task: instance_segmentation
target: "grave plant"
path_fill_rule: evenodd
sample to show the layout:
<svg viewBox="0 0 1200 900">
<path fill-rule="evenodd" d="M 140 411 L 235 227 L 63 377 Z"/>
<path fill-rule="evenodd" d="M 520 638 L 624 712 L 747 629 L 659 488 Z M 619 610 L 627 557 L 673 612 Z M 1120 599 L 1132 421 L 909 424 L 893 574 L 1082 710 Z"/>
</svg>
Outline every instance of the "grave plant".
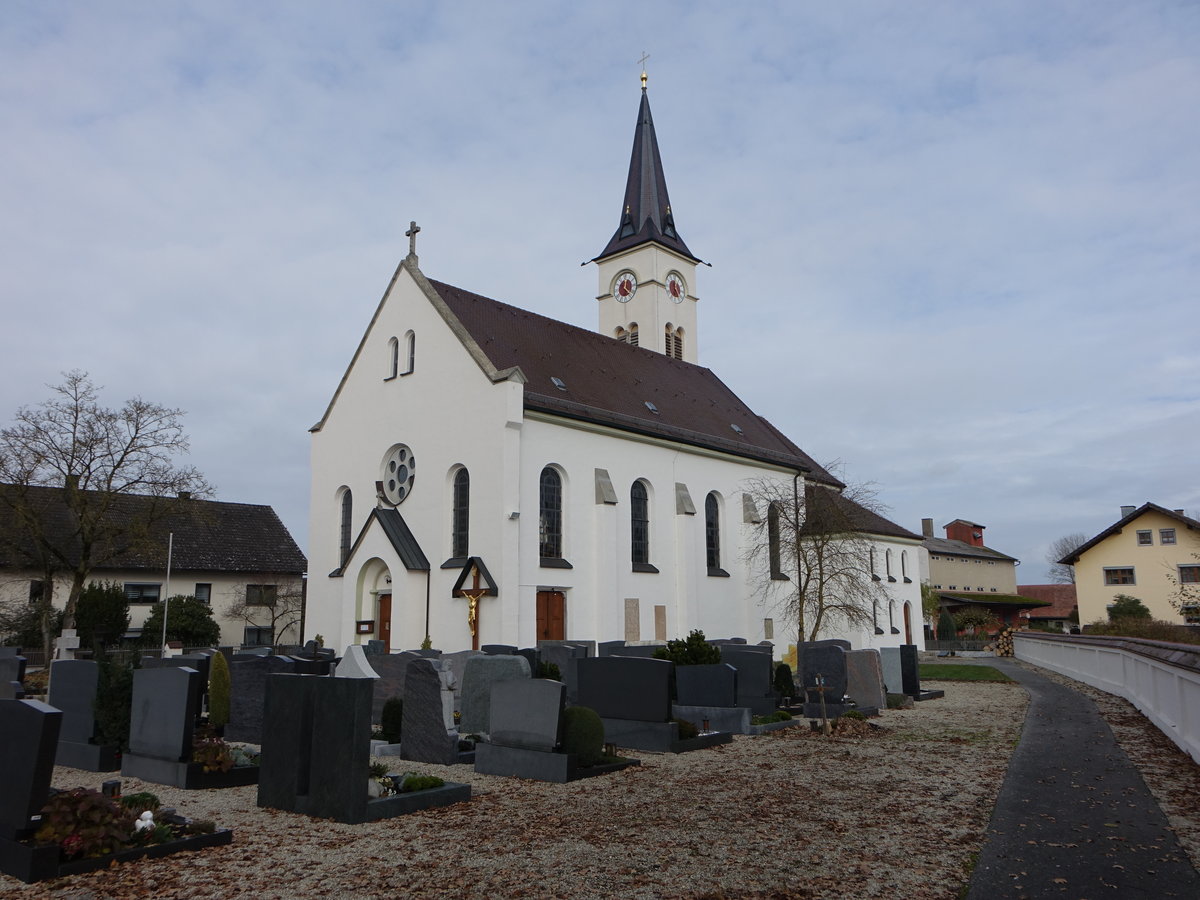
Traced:
<svg viewBox="0 0 1200 900">
<path fill-rule="evenodd" d="M 722 662 L 720 648 L 707 642 L 703 630 L 694 630 L 683 640 L 670 640 L 665 647 L 655 649 L 654 658 L 673 661 L 677 666 L 715 664 Z"/>
<path fill-rule="evenodd" d="M 776 693 L 781 697 L 795 698 L 796 692 L 792 670 L 790 666 L 785 662 L 778 662 L 774 668 L 773 687 Z"/>
<path fill-rule="evenodd" d="M 217 653 L 210 658 L 209 695 L 209 723 L 220 735 L 230 719 L 230 702 L 231 682 L 229 666 L 223 654 Z"/>
<path fill-rule="evenodd" d="M 574 754 L 580 767 L 587 768 L 600 764 L 604 759 L 604 728 L 600 717 L 591 707 L 573 706 L 563 710 L 563 750 L 569 754 Z"/>
<path fill-rule="evenodd" d="M 96 695 L 93 708 L 96 722 L 98 743 L 118 748 L 122 752 L 128 752 L 131 714 L 134 664 L 115 656 L 99 662 L 99 675 Z"/>
</svg>

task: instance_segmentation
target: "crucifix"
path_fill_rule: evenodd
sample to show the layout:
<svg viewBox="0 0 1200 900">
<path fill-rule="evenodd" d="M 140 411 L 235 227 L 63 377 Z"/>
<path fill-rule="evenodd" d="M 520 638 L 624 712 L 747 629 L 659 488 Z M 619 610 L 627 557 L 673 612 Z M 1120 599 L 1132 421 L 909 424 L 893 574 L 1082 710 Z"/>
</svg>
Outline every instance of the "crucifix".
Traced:
<svg viewBox="0 0 1200 900">
<path fill-rule="evenodd" d="M 409 239 L 409 255 L 416 258 L 416 235 L 422 230 L 415 221 L 411 221 L 409 230 L 404 233 Z"/>
<path fill-rule="evenodd" d="M 647 77 L 645 69 L 645 63 L 649 56 L 644 50 L 638 64 L 642 67 L 641 80 L 643 91 L 646 87 L 647 83 Z"/>
<path fill-rule="evenodd" d="M 488 588 L 480 585 L 480 574 L 477 567 L 472 570 L 472 588 L 460 588 L 459 593 L 468 599 L 468 624 L 472 640 L 472 650 L 479 650 L 478 618 L 479 610 L 479 600 L 487 593 Z"/>
</svg>

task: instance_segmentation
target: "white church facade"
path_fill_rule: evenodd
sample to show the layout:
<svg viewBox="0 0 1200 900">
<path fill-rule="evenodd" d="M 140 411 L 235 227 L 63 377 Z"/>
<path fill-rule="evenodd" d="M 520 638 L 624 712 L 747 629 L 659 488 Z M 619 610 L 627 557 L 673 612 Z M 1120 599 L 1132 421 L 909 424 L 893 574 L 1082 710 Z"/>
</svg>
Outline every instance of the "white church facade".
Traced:
<svg viewBox="0 0 1200 900">
<path fill-rule="evenodd" d="M 446 651 L 493 643 L 530 646 L 544 639 L 645 640 L 677 638 L 698 627 L 711 637 L 795 640 L 790 628 L 760 598 L 762 573 L 753 571 L 745 552 L 767 513 L 747 488 L 763 479 L 836 491 L 843 486 L 697 362 L 697 260 L 676 229 L 644 86 L 620 224 L 597 262 L 599 329 L 593 333 L 427 278 L 418 265 L 414 222 L 408 255 L 399 265 L 312 437 L 307 638 L 320 633 L 330 647 L 383 639 L 392 650 L 414 648 L 426 640 Z M 906 615 L 905 628 L 867 628 L 846 635 L 856 648 L 921 642 L 919 583 L 896 579 L 893 624 Z M 880 519 L 880 550 L 916 558 L 921 538 Z"/>
</svg>

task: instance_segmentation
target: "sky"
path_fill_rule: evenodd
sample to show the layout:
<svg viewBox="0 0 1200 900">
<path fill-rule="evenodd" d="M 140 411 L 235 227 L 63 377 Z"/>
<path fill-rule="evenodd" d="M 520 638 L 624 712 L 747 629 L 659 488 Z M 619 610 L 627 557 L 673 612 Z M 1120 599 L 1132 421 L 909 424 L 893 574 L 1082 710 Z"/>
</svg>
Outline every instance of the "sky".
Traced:
<svg viewBox="0 0 1200 900">
<path fill-rule="evenodd" d="M 583 327 L 596 328 L 594 258 L 617 227 L 640 93 L 641 55 L 676 223 L 691 250 L 712 266 L 698 272 L 699 360 L 821 463 L 840 459 L 843 480 L 873 484 L 891 519 L 913 531 L 963 518 L 985 525 L 986 544 L 1021 560 L 1019 583 L 1045 583 L 1050 542 L 1067 533 L 1095 534 L 1118 519 L 1120 505 L 1150 502 L 1200 515 L 1194 451 L 1200 432 L 1200 4 L 1181 2 L 730 2 L 159 2 L 7 0 L 0 18 L 0 422 L 45 399 L 66 370 L 86 370 L 113 407 L 134 396 L 185 410 L 191 457 L 224 500 L 272 505 L 303 549 L 307 544 L 309 428 L 319 419 L 401 257 L 410 220 L 418 221 L 420 266 L 425 275 Z"/>
</svg>

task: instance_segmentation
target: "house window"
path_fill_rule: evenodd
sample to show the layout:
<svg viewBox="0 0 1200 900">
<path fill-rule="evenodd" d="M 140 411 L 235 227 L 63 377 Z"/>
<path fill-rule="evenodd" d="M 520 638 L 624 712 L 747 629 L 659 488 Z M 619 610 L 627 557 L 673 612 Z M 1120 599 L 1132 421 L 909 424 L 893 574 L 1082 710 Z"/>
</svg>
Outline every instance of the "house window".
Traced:
<svg viewBox="0 0 1200 900">
<path fill-rule="evenodd" d="M 352 539 L 352 492 L 347 488 L 343 493 L 341 502 L 339 544 L 339 566 L 344 567 L 349 557 Z"/>
<path fill-rule="evenodd" d="M 1104 569 L 1104 581 L 1105 585 L 1131 585 L 1135 584 L 1134 567 L 1121 567 L 1107 568 Z"/>
<path fill-rule="evenodd" d="M 276 604 L 277 588 L 276 584 L 246 584 L 246 606 L 261 606 L 272 607 Z"/>
<path fill-rule="evenodd" d="M 1182 584 L 1193 584 L 1200 583 L 1200 565 L 1187 565 L 1178 565 L 1179 575 L 1179 582 Z"/>
<path fill-rule="evenodd" d="M 540 478 L 539 497 L 540 518 L 539 529 L 540 555 L 542 559 L 562 559 L 562 483 L 560 474 L 552 467 L 547 467 L 542 470 Z"/>
<path fill-rule="evenodd" d="M 451 554 L 453 558 L 465 559 L 469 554 L 469 502 L 470 482 L 468 470 L 461 467 L 455 474 L 453 485 L 452 512 L 452 542 Z"/>
<path fill-rule="evenodd" d="M 1139 530 L 1136 532 L 1137 542 L 1138 546 L 1151 545 L 1152 543 L 1152 530 Z"/>
<path fill-rule="evenodd" d="M 387 373 L 384 380 L 390 380 L 396 378 L 398 374 L 399 364 L 399 342 L 397 338 L 393 337 L 388 340 L 388 360 Z"/>
<path fill-rule="evenodd" d="M 45 591 L 45 582 L 41 580 L 31 580 L 29 588 L 29 606 L 35 606 L 42 601 Z"/>
<path fill-rule="evenodd" d="M 212 583 L 196 583 L 193 596 L 198 600 L 206 604 L 211 604 Z"/>
<path fill-rule="evenodd" d="M 271 626 L 246 626 L 244 630 L 243 646 L 252 647 L 273 646 L 273 630 Z"/>
<path fill-rule="evenodd" d="M 648 545 L 649 541 L 649 521 L 648 494 L 645 483 L 639 480 L 633 483 L 630 494 L 631 506 L 631 560 L 634 565 L 644 565 L 649 563 Z"/>
<path fill-rule="evenodd" d="M 768 505 L 768 531 L 770 578 L 774 580 L 787 580 L 787 576 L 783 573 L 781 562 L 780 523 L 779 517 L 780 513 L 779 503 L 773 502 Z"/>
<path fill-rule="evenodd" d="M 707 496 L 705 502 L 705 530 L 706 560 L 709 576 L 715 576 L 728 577 L 728 573 L 721 568 L 720 529 L 720 513 L 718 495 L 714 492 L 710 492 Z"/>
<path fill-rule="evenodd" d="M 161 585 L 154 583 L 125 583 L 124 587 L 126 599 L 132 604 L 150 604 L 159 602 L 160 598 Z"/>
<path fill-rule="evenodd" d="M 1176 532 L 1175 528 L 1164 528 L 1159 530 L 1160 538 L 1160 544 L 1165 545 L 1172 545 L 1176 544 Z"/>
</svg>

